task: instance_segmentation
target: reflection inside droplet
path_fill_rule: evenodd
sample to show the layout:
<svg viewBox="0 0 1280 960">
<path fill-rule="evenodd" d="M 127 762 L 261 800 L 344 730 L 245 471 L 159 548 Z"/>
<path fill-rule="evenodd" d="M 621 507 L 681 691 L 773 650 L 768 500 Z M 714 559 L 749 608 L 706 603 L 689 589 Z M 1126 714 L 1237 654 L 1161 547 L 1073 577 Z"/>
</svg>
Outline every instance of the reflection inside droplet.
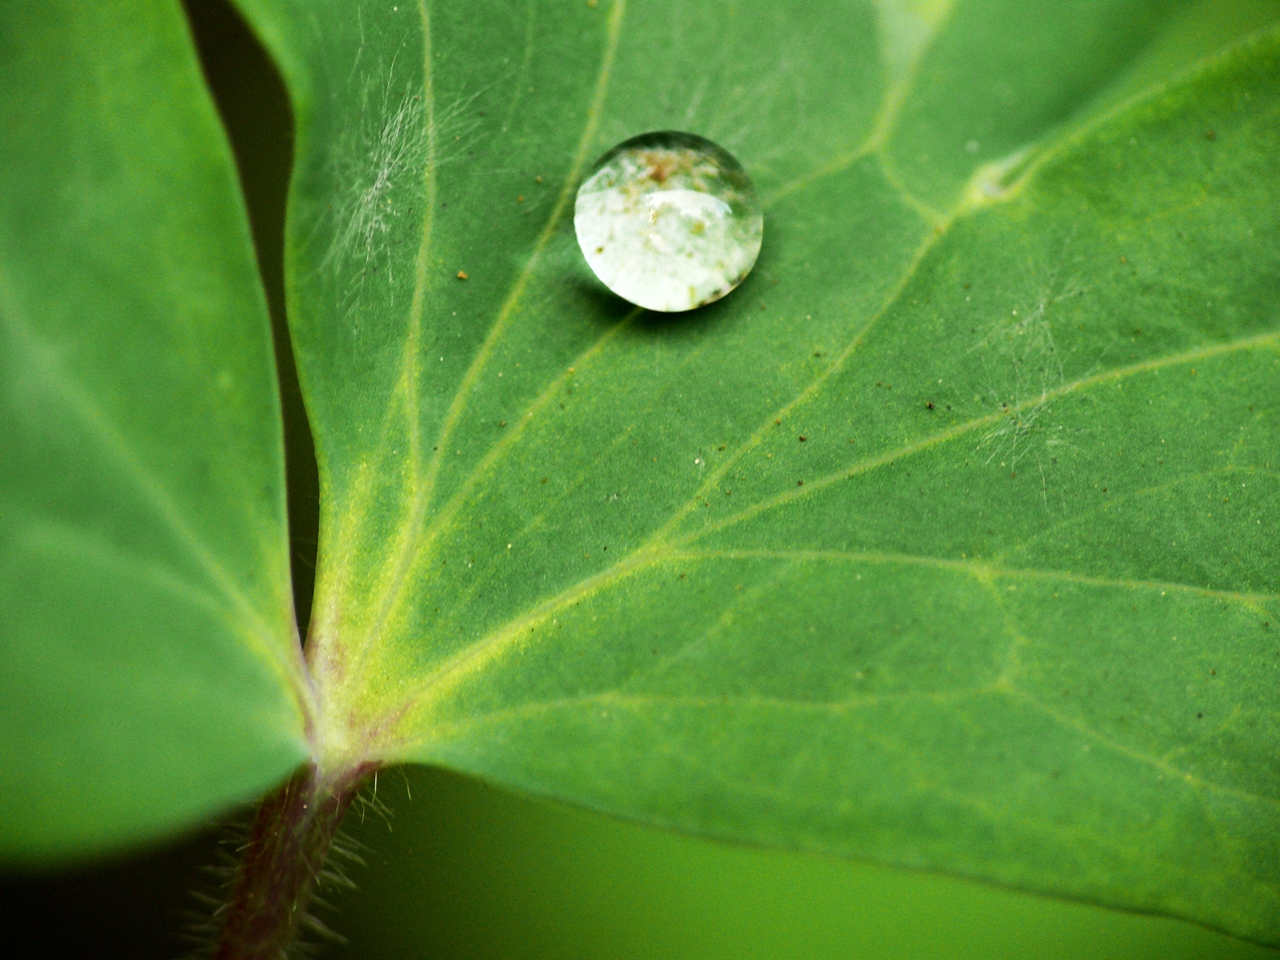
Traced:
<svg viewBox="0 0 1280 960">
<path fill-rule="evenodd" d="M 753 267 L 761 246 L 763 221 L 761 208 L 751 179 L 731 155 L 707 139 L 690 134 L 666 131 L 637 136 L 613 148 L 597 161 L 577 193 L 575 227 L 579 244 L 594 273 L 612 292 L 646 309 L 668 312 L 689 310 L 720 298 L 740 284 Z"/>
</svg>

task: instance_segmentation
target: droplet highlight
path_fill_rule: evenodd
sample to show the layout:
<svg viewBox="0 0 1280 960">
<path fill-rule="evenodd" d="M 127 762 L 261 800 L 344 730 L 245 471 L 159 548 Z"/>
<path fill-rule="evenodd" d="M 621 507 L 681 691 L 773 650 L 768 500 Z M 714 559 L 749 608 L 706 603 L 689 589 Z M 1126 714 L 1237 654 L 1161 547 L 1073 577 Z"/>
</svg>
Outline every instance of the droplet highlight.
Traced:
<svg viewBox="0 0 1280 960">
<path fill-rule="evenodd" d="M 687 133 L 663 131 L 640 135 L 618 145 L 598 159 L 577 192 L 574 222 L 579 245 L 594 274 L 615 294 L 645 309 L 666 312 L 687 311 L 719 299 L 739 285 L 752 269 L 760 251 L 763 232 L 763 213 L 751 178 L 732 155 L 706 138 Z"/>
</svg>

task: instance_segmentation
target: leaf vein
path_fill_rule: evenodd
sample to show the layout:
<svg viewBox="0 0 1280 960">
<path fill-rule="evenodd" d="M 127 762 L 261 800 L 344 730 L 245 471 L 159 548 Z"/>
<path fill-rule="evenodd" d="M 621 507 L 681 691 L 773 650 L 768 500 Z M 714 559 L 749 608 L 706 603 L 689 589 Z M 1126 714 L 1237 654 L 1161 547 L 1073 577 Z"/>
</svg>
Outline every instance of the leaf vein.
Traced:
<svg viewBox="0 0 1280 960">
<path fill-rule="evenodd" d="M 439 429 L 435 451 L 427 466 L 426 474 L 415 487 L 412 510 L 402 524 L 393 553 L 396 558 L 368 637 L 377 637 L 401 600 L 409 574 L 415 561 L 427 511 L 433 498 L 437 479 L 449 440 L 464 412 L 468 398 L 511 317 L 527 282 L 566 209 L 575 183 L 585 162 L 603 107 L 619 39 L 626 0 L 614 0 L 607 26 L 605 48 L 592 100 L 576 153 L 556 203 L 536 243 L 533 251 L 503 304 L 496 319 L 464 375 Z M 360 648 L 367 652 L 374 644 L 367 642 Z M 354 667 L 357 671 L 364 656 L 360 654 Z"/>
<path fill-rule="evenodd" d="M 964 559 L 952 559 L 905 553 L 874 551 L 761 549 L 699 550 L 675 549 L 663 555 L 668 558 L 743 560 L 758 559 L 779 559 L 809 562 L 841 562 L 879 564 L 899 564 L 933 567 L 961 572 L 978 578 L 1039 579 L 1103 587 L 1114 587 L 1132 590 L 1162 590 L 1183 592 L 1200 596 L 1246 604 L 1280 600 L 1280 594 L 1222 590 L 1172 581 L 1121 579 L 1066 571 L 1014 566 Z"/>
<path fill-rule="evenodd" d="M 967 421 L 857 463 L 847 468 L 806 482 L 804 487 L 796 488 L 762 501 L 673 542 L 678 547 L 766 512 L 810 496 L 826 487 L 891 464 L 996 423 L 1009 416 L 1088 388 L 1177 365 L 1205 360 L 1225 354 L 1256 348 L 1274 348 L 1280 340 L 1280 333 L 1272 332 L 1203 347 L 1145 361 L 1078 379 L 992 414 Z M 790 411 L 798 400 L 783 408 Z"/>
</svg>

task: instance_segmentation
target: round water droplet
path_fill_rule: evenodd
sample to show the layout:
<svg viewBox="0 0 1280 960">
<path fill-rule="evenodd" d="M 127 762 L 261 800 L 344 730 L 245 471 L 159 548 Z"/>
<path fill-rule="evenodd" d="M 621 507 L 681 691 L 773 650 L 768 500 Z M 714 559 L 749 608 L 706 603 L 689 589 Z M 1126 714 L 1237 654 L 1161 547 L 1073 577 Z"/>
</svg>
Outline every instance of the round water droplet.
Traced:
<svg viewBox="0 0 1280 960">
<path fill-rule="evenodd" d="M 686 311 L 721 298 L 742 282 L 754 265 L 762 243 L 763 213 L 750 177 L 732 155 L 707 139 L 687 133 L 664 131 L 639 135 L 612 148 L 595 163 L 577 194 L 574 221 L 578 242 L 593 272 L 612 292 L 641 307 L 664 312 Z"/>
</svg>

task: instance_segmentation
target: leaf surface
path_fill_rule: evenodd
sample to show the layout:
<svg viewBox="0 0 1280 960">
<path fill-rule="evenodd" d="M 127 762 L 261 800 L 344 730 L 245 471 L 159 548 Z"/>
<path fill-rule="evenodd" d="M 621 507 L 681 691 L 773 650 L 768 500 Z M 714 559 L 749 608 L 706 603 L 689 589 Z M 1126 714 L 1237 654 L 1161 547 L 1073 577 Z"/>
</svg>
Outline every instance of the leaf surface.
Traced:
<svg viewBox="0 0 1280 960">
<path fill-rule="evenodd" d="M 20 862 L 91 853 L 169 832 L 264 790 L 304 758 L 301 658 L 293 624 L 285 520 L 280 416 L 267 316 L 231 158 L 176 3 L 0 3 L 0 543 L 0 857 Z"/>
<path fill-rule="evenodd" d="M 1280 58 L 1274 33 L 1239 39 L 1277 15 L 1270 5 L 999 2 L 366 4 L 241 0 L 287 76 L 299 125 L 287 261 L 292 326 L 324 487 L 319 577 L 308 654 L 323 700 L 319 742 L 326 757 L 438 763 L 517 787 L 682 830 L 923 867 L 1191 919 L 1263 941 L 1280 942 L 1280 782 L 1276 781 L 1280 479 L 1278 264 Z M 570 224 L 574 190 L 587 163 L 620 139 L 662 127 L 701 133 L 731 149 L 753 175 L 766 203 L 765 249 L 752 277 L 726 300 L 687 315 L 634 312 L 602 290 L 582 265 Z"/>
</svg>

